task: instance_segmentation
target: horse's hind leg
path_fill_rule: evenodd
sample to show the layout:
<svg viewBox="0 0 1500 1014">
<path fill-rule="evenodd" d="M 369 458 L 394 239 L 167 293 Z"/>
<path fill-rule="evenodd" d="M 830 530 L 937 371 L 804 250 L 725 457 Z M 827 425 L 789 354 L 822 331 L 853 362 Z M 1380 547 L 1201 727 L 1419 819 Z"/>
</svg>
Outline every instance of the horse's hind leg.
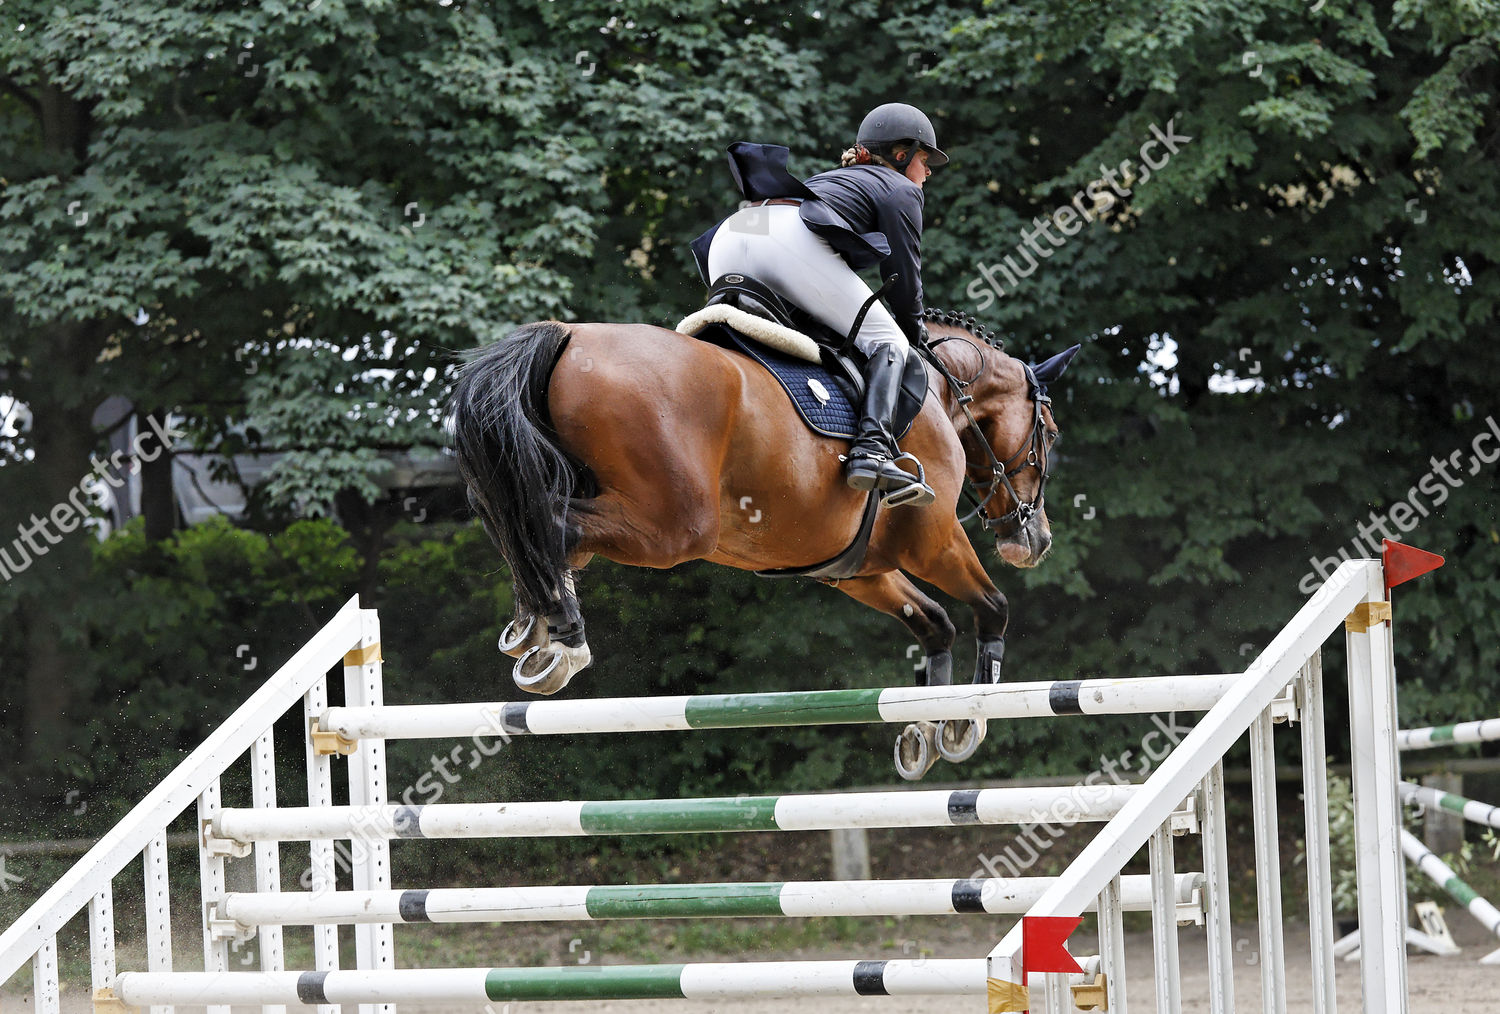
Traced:
<svg viewBox="0 0 1500 1014">
<path fill-rule="evenodd" d="M 548 614 L 544 623 L 533 620 L 533 629 L 540 632 L 541 641 L 528 647 L 518 658 L 513 670 L 513 680 L 520 689 L 537 694 L 552 694 L 564 688 L 573 676 L 591 663 L 592 656 L 585 638 L 585 627 L 574 583 L 574 572 L 571 568 L 563 578 L 560 600 L 555 609 Z"/>
<path fill-rule="evenodd" d="M 532 648 L 545 646 L 548 642 L 546 624 L 539 621 L 538 617 L 522 608 L 517 600 L 515 616 L 505 626 L 498 641 L 499 651 L 518 660 Z M 490 520 L 471 487 L 467 492 L 467 498 L 470 508 L 480 520 L 483 528 L 497 549 L 501 548 L 502 542 L 492 526 Z"/>
<path fill-rule="evenodd" d="M 518 605 L 516 616 L 505 625 L 498 642 L 498 648 L 502 653 L 518 659 L 524 655 L 532 648 L 544 646 L 548 642 L 546 622 L 540 622 L 536 615 L 523 612 Z"/>
<path fill-rule="evenodd" d="M 917 639 L 923 657 L 915 666 L 918 686 L 949 685 L 952 681 L 952 661 L 951 650 L 955 635 L 955 628 L 943 608 L 920 590 L 900 571 L 843 580 L 835 586 L 854 599 L 901 620 Z M 942 749 L 943 723 L 919 722 L 906 726 L 896 740 L 894 758 L 898 773 L 905 780 L 919 780 L 930 769 Z"/>
<path fill-rule="evenodd" d="M 592 656 L 585 638 L 585 627 L 575 586 L 575 575 L 590 559 L 591 554 L 570 551 L 567 570 L 562 579 L 558 601 L 544 618 L 524 612 L 518 607 L 517 617 L 506 625 L 499 642 L 499 650 L 517 659 L 513 669 L 513 680 L 520 689 L 535 694 L 553 694 L 564 688 L 572 677 L 591 663 Z M 577 528 L 570 525 L 568 533 L 570 548 L 577 543 Z"/>
<path fill-rule="evenodd" d="M 571 500 L 569 512 L 570 550 L 577 554 L 596 554 L 625 565 L 666 569 L 690 560 L 700 559 L 712 553 L 719 539 L 720 523 L 717 494 L 706 479 L 677 476 L 673 481 L 639 482 L 629 494 L 608 488 L 594 498 Z"/>
</svg>

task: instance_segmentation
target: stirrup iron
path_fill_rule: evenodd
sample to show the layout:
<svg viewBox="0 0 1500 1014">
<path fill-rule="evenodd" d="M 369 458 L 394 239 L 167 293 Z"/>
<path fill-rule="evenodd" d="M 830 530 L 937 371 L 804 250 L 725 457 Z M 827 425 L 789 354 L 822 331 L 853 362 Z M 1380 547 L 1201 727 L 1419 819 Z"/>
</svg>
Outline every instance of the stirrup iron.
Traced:
<svg viewBox="0 0 1500 1014">
<path fill-rule="evenodd" d="M 910 504 L 924 506 L 935 501 L 935 492 L 925 483 L 925 470 L 920 461 L 910 452 L 903 452 L 890 460 L 894 463 L 903 460 L 910 460 L 916 468 L 917 474 L 908 484 L 886 493 L 881 500 L 881 505 L 888 508 L 897 507 Z"/>
</svg>

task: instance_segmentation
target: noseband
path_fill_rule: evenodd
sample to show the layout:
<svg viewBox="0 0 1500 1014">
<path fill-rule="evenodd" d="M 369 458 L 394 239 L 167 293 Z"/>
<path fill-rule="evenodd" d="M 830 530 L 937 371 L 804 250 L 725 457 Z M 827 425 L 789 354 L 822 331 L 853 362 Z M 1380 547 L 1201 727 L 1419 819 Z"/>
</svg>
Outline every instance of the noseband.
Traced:
<svg viewBox="0 0 1500 1014">
<path fill-rule="evenodd" d="M 974 514 L 979 514 L 1001 486 L 1008 492 L 1016 506 L 1006 514 L 996 518 L 985 517 L 982 523 L 985 530 L 996 530 L 1013 522 L 1017 528 L 1024 528 L 1040 510 L 1049 473 L 1045 460 L 1045 424 L 1042 413 L 1043 406 L 1052 404 L 1050 397 L 1045 394 L 1030 365 L 1022 363 L 1028 386 L 1028 395 L 1033 405 L 1033 423 L 1028 441 L 1012 456 L 1004 462 L 999 462 L 970 413 L 969 420 L 971 427 L 977 434 L 989 457 L 992 469 L 992 478 L 985 498 L 976 504 Z M 1030 502 L 1023 501 L 1010 480 L 1029 468 L 1037 470 L 1039 477 L 1036 493 Z"/>
<path fill-rule="evenodd" d="M 982 526 L 986 531 L 996 531 L 1013 523 L 1018 530 L 1029 524 L 1041 508 L 1046 484 L 1050 474 L 1045 455 L 1045 423 L 1041 409 L 1052 402 L 1029 364 L 1021 363 L 1028 386 L 1028 397 L 1033 405 L 1033 421 L 1028 441 L 1009 458 L 1002 462 L 991 447 L 969 406 L 974 397 L 966 391 L 983 372 L 986 364 L 985 355 L 977 344 L 971 342 L 980 356 L 981 364 L 974 376 L 965 381 L 958 380 L 934 353 L 929 356 L 946 379 L 966 417 L 970 428 L 988 457 L 992 475 L 983 499 L 977 499 L 965 488 L 964 495 L 975 508 L 959 519 L 961 523 L 980 515 L 999 489 L 1004 488 L 1016 506 L 1000 517 L 983 517 Z M 1011 480 L 1029 468 L 1038 470 L 1039 480 L 1035 496 L 1028 502 L 1022 500 Z M 928 351 L 943 341 L 952 340 L 957 336 L 945 336 L 929 342 Z"/>
</svg>

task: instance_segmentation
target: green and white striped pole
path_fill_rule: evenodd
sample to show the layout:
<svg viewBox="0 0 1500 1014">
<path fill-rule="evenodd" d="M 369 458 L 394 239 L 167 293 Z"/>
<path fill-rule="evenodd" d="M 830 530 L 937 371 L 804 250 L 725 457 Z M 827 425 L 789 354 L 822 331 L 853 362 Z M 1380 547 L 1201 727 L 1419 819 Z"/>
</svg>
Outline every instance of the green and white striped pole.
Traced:
<svg viewBox="0 0 1500 1014">
<path fill-rule="evenodd" d="M 1452 793 L 1403 781 L 1399 786 L 1404 803 L 1419 804 L 1425 807 L 1445 810 L 1459 815 L 1471 822 L 1500 830 L 1500 808 Z"/>
<path fill-rule="evenodd" d="M 1056 877 L 1012 878 L 687 884 L 683 885 L 573 886 L 298 893 L 230 893 L 222 901 L 220 913 L 241 926 L 385 923 L 444 923 L 565 921 L 673 918 L 955 915 L 969 913 L 1024 914 Z M 1122 909 L 1149 912 L 1153 898 L 1149 874 L 1122 877 Z M 1192 904 L 1203 882 L 1201 873 L 1177 874 L 1173 900 L 1178 904 Z"/>
<path fill-rule="evenodd" d="M 1500 937 L 1500 911 L 1463 881 L 1437 856 L 1404 827 L 1401 831 L 1401 844 L 1404 855 L 1453 899 L 1465 907 L 1469 914 L 1494 936 Z M 1484 964 L 1500 964 L 1500 948 L 1480 960 Z"/>
<path fill-rule="evenodd" d="M 1015 718 L 1102 714 L 1137 714 L 1208 711 L 1239 678 L 1238 673 L 1041 682 L 577 700 L 329 708 L 318 720 L 319 729 L 351 744 L 361 739 L 413 739 L 701 730 L 712 729 Z"/>
<path fill-rule="evenodd" d="M 1470 744 L 1500 739 L 1500 718 L 1397 731 L 1397 745 L 1399 750 L 1422 750 L 1457 744 Z"/>
<path fill-rule="evenodd" d="M 562 1000 L 663 999 L 733 1000 L 763 997 L 876 996 L 986 996 L 986 961 L 981 958 L 705 963 L 654 965 L 594 965 L 553 968 L 468 968 L 425 970 L 290 972 L 124 972 L 114 978 L 115 994 L 127 1006 L 170 1005 L 288 1005 L 409 1003 L 460 1004 Z"/>
<path fill-rule="evenodd" d="M 935 790 L 679 799 L 458 804 L 257 808 L 224 808 L 213 819 L 212 836 L 237 842 L 357 839 L 378 841 L 394 839 L 524 837 L 755 831 L 800 831 L 854 828 L 937 827 L 985 824 L 1069 823 L 1110 820 L 1144 786 L 1104 783 L 1094 785 L 1014 787 L 949 791 Z"/>
</svg>

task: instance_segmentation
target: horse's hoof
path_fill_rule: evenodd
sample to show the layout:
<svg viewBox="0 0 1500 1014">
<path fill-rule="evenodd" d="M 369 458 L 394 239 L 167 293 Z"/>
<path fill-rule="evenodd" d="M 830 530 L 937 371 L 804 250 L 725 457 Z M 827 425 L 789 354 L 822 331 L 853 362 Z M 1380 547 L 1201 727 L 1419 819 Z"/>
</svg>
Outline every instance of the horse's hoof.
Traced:
<svg viewBox="0 0 1500 1014">
<path fill-rule="evenodd" d="M 518 621 L 514 619 L 507 623 L 498 641 L 498 648 L 502 653 L 515 658 L 519 658 L 532 648 L 546 646 L 546 627 L 538 628 L 538 621 L 535 615 L 525 617 L 518 628 Z"/>
<path fill-rule="evenodd" d="M 897 771 L 901 778 L 908 781 L 919 781 L 931 769 L 937 758 L 934 746 L 937 728 L 930 722 L 918 722 L 906 726 L 896 740 L 894 750 L 894 760 Z"/>
<path fill-rule="evenodd" d="M 591 663 L 591 653 L 586 643 L 576 648 L 554 642 L 546 646 L 531 646 L 517 661 L 513 669 L 513 679 L 518 688 L 530 693 L 545 695 L 553 694 L 565 688 L 573 676 Z"/>
<path fill-rule="evenodd" d="M 946 720 L 938 723 L 935 741 L 937 753 L 945 760 L 956 763 L 966 760 L 973 755 L 986 735 L 986 719 L 963 720 Z"/>
</svg>

